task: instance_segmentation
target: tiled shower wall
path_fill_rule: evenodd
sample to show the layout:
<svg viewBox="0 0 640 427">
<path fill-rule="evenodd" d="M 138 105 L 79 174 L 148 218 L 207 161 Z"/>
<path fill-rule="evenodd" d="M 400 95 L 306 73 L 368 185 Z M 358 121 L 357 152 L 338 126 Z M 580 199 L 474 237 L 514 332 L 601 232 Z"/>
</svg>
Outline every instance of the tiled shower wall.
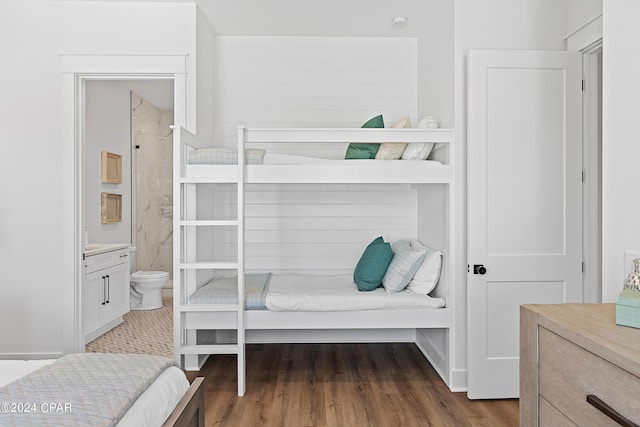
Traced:
<svg viewBox="0 0 640 427">
<path fill-rule="evenodd" d="M 173 110 L 161 110 L 139 96 L 132 92 L 131 97 L 132 181 L 132 233 L 133 243 L 137 248 L 135 270 L 168 271 L 173 278 L 172 249 L 172 213 L 173 205 L 172 182 L 172 131 L 169 127 L 173 122 Z"/>
</svg>

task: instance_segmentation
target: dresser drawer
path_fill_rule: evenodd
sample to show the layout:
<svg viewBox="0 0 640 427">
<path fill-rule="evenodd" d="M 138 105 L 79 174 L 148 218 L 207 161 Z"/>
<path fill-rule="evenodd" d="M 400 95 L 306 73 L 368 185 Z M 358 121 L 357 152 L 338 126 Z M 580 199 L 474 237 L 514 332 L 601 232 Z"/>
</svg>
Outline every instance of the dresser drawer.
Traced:
<svg viewBox="0 0 640 427">
<path fill-rule="evenodd" d="M 576 427 L 576 425 L 543 398 L 540 398 L 539 403 L 539 427 Z"/>
<path fill-rule="evenodd" d="M 640 378 L 637 377 L 544 328 L 539 326 L 539 355 L 539 395 L 574 423 L 581 426 L 620 426 L 616 422 L 587 402 L 587 395 L 595 395 L 607 404 L 619 414 L 636 423 L 640 423 L 640 407 L 637 396 L 640 396 Z"/>
</svg>

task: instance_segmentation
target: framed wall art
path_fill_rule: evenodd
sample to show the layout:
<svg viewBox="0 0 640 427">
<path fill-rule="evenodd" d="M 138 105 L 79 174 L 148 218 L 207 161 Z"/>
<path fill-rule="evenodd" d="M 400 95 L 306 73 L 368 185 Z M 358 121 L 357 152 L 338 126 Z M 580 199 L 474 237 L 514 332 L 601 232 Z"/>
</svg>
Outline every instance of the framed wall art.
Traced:
<svg viewBox="0 0 640 427">
<path fill-rule="evenodd" d="M 101 195 L 102 198 L 101 203 L 101 220 L 102 224 L 118 223 L 122 222 L 122 194 L 116 194 L 103 192 Z"/>
<path fill-rule="evenodd" d="M 101 164 L 101 178 L 103 183 L 122 184 L 122 157 L 121 155 L 105 151 L 102 151 Z"/>
</svg>

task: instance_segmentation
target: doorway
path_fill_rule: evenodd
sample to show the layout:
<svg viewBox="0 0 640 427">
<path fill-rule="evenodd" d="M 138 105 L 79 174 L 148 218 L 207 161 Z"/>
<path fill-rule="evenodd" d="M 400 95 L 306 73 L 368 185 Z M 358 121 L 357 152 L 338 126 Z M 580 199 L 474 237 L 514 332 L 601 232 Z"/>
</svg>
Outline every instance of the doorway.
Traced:
<svg viewBox="0 0 640 427">
<path fill-rule="evenodd" d="M 87 82 L 93 80 L 139 80 L 168 79 L 173 81 L 174 111 L 174 125 L 195 128 L 195 115 L 192 115 L 191 123 L 187 121 L 187 104 L 186 63 L 184 55 L 170 55 L 154 56 L 82 54 L 83 55 L 62 55 L 63 123 L 63 137 L 67 142 L 71 168 L 68 181 L 73 183 L 73 192 L 66 198 L 68 217 L 73 223 L 67 223 L 72 234 L 66 247 L 73 253 L 73 260 L 69 260 L 73 278 L 70 286 L 64 293 L 65 300 L 74 302 L 69 307 L 74 309 L 65 311 L 63 346 L 65 353 L 83 352 L 85 347 L 82 319 L 82 282 L 84 269 L 83 256 L 84 250 L 85 208 L 83 176 L 84 172 L 83 161 L 85 136 L 83 125 L 85 118 L 85 91 Z"/>
</svg>

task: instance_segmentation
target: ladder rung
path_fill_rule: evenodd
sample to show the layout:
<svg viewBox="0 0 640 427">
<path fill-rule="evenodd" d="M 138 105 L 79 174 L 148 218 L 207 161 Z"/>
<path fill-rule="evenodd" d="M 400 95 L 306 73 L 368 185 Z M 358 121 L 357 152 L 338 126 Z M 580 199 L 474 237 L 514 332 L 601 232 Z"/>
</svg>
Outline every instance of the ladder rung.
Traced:
<svg viewBox="0 0 640 427">
<path fill-rule="evenodd" d="M 240 309 L 238 304 L 187 304 L 185 305 L 179 305 L 179 312 L 236 312 Z"/>
<path fill-rule="evenodd" d="M 237 183 L 238 181 L 237 176 L 227 176 L 223 177 L 186 177 L 180 178 L 180 183 L 189 184 L 196 184 L 203 183 L 201 184 L 226 183 Z"/>
<path fill-rule="evenodd" d="M 238 220 L 182 220 L 178 222 L 182 226 L 238 226 L 239 223 Z"/>
<path fill-rule="evenodd" d="M 198 262 L 196 263 L 180 263 L 179 266 L 180 269 L 238 269 L 238 263 L 232 262 Z"/>
<path fill-rule="evenodd" d="M 234 344 L 220 344 L 216 345 L 190 345 L 180 346 L 179 350 L 180 354 L 238 354 L 238 345 Z"/>
</svg>

